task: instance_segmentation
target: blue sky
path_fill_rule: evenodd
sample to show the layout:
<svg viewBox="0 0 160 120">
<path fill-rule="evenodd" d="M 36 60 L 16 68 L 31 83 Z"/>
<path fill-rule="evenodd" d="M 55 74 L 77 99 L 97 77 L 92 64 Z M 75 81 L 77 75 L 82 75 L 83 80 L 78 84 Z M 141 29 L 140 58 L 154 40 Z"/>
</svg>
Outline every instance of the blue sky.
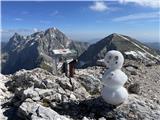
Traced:
<svg viewBox="0 0 160 120">
<path fill-rule="evenodd" d="M 112 1 L 77 1 L 79 2 L 73 1 L 58 1 L 60 2 L 52 1 L 34 1 L 36 2 L 30 1 L 26 2 L 22 1 L 17 2 L 5 1 L 1 2 L 2 29 L 1 27 L 2 35 L 2 40 L 6 41 L 16 32 L 23 35 L 28 35 L 34 32 L 44 30 L 51 27 L 56 27 L 59 29 L 72 39 L 84 41 L 89 41 L 93 40 L 100 39 L 112 33 L 118 33 L 128 35 L 141 41 L 153 42 L 160 41 L 160 26 L 159 22 L 160 14 L 160 5 L 159 0 L 140 0 L 142 1 L 136 0 L 117 0 Z"/>
</svg>

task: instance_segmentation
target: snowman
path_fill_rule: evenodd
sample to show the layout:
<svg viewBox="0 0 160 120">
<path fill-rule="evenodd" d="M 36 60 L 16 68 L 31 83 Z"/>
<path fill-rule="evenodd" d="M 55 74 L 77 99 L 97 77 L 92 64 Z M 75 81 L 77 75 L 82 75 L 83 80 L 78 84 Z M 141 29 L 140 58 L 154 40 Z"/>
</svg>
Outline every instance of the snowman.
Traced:
<svg viewBox="0 0 160 120">
<path fill-rule="evenodd" d="M 123 86 L 127 80 L 128 78 L 125 73 L 121 71 L 122 66 L 124 61 L 124 57 L 123 56 L 120 52 L 115 50 L 108 51 L 104 59 L 105 64 L 107 68 L 102 77 L 102 82 L 104 86 L 102 89 L 101 94 L 103 99 L 108 103 L 114 105 L 119 105 L 125 101 L 128 97 L 128 93 L 126 89 Z"/>
</svg>

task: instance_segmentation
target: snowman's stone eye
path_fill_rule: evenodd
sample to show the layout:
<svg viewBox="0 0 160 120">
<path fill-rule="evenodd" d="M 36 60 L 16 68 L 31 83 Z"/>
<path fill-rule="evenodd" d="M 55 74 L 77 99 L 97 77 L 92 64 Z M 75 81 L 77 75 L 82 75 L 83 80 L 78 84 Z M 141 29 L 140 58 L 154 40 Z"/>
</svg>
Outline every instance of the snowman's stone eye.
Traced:
<svg viewBox="0 0 160 120">
<path fill-rule="evenodd" d="M 119 63 L 117 62 L 116 60 L 115 64 Z"/>
<path fill-rule="evenodd" d="M 115 56 L 115 59 L 118 60 L 118 56 Z"/>
<path fill-rule="evenodd" d="M 112 76 L 115 74 L 111 73 L 111 77 Z"/>
<path fill-rule="evenodd" d="M 109 56 L 109 60 L 110 59 L 113 57 Z"/>
</svg>

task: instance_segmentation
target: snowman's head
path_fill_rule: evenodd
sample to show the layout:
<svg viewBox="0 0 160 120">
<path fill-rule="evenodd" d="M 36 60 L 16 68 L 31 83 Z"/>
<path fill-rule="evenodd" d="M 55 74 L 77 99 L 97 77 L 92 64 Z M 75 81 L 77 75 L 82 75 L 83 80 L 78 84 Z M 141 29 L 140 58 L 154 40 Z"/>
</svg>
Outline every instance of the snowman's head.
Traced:
<svg viewBox="0 0 160 120">
<path fill-rule="evenodd" d="M 114 50 L 110 50 L 112 51 L 107 52 L 104 59 L 105 64 L 107 68 L 112 70 L 116 69 L 120 69 L 122 67 L 124 60 L 124 58 L 121 52 Z"/>
</svg>

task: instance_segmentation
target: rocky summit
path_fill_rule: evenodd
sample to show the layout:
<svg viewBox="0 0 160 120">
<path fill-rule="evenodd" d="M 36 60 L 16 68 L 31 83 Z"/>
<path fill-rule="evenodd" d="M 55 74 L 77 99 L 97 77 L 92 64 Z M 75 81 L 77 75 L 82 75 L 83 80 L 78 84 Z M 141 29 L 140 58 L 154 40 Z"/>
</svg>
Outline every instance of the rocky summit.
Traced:
<svg viewBox="0 0 160 120">
<path fill-rule="evenodd" d="M 160 99 L 159 89 L 160 83 L 159 78 L 160 66 L 158 65 L 147 66 L 140 64 L 135 63 L 135 61 L 126 61 L 124 66 L 122 70 L 128 75 L 129 79 L 125 86 L 129 92 L 129 96 L 128 101 L 126 101 L 122 104 L 118 106 L 115 106 L 105 103 L 100 94 L 101 88 L 102 88 L 101 79 L 105 68 L 96 66 L 97 67 L 89 67 L 85 69 L 80 69 L 75 71 L 76 73 L 74 78 L 69 78 L 64 75 L 54 75 L 46 70 L 40 68 L 36 68 L 32 70 L 25 70 L 23 69 L 11 75 L 4 75 L 0 74 L 0 120 L 138 120 L 160 120 Z M 155 69 L 157 70 L 155 73 Z"/>
</svg>

